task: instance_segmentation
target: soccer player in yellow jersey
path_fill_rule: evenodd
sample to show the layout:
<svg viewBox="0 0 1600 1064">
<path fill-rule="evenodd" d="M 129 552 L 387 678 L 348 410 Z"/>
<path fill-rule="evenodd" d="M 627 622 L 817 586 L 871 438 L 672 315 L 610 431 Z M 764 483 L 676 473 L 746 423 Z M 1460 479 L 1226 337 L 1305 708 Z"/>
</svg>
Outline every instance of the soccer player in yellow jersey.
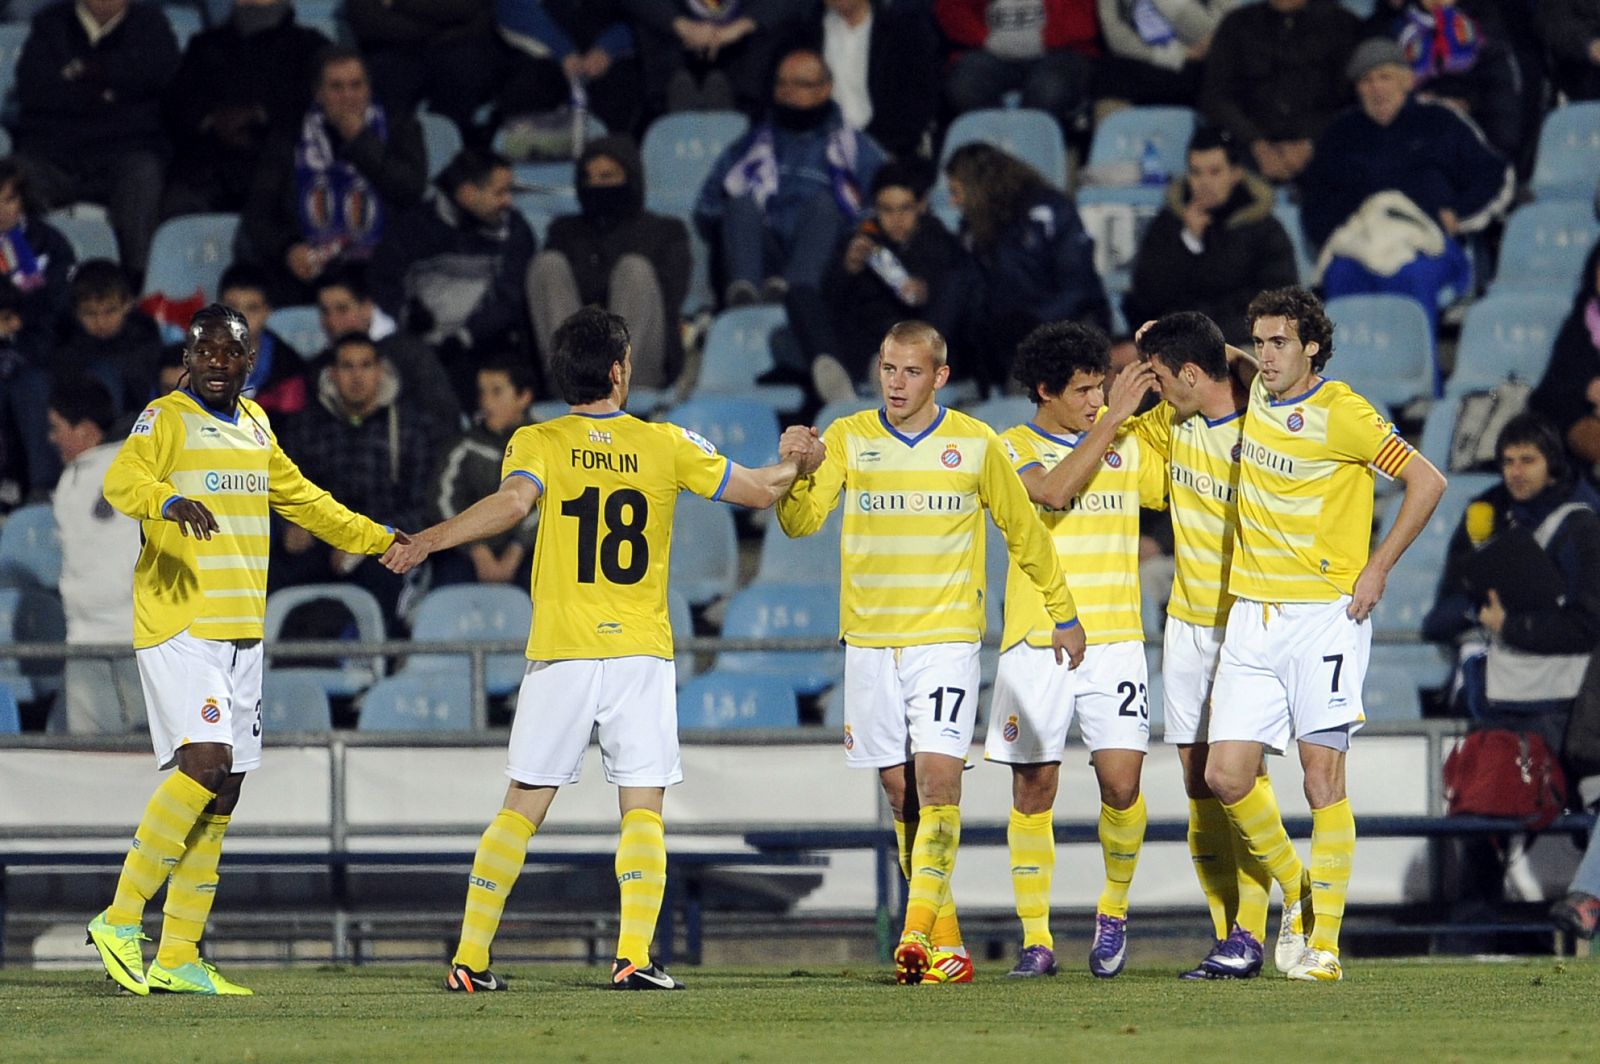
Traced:
<svg viewBox="0 0 1600 1064">
<path fill-rule="evenodd" d="M 1345 384 L 1320 376 L 1333 351 L 1333 328 L 1320 302 L 1302 287 L 1263 291 L 1246 311 L 1261 369 L 1250 393 L 1242 440 L 1237 535 L 1228 585 L 1236 600 L 1230 609 L 1212 697 L 1206 782 L 1249 847 L 1284 889 L 1286 910 L 1301 904 L 1304 870 L 1257 775 L 1264 750 L 1283 751 L 1296 739 L 1313 823 L 1309 876 L 1310 914 L 1299 914 L 1309 936 L 1297 960 L 1277 957 L 1290 980 L 1335 981 L 1342 977 L 1337 943 L 1355 844 L 1355 823 L 1345 792 L 1345 762 L 1352 735 L 1363 723 L 1362 688 L 1371 642 L 1370 614 L 1381 598 L 1389 571 L 1430 518 L 1445 487 L 1445 478 L 1402 439 L 1389 421 Z M 1374 472 L 1402 481 L 1405 495 L 1392 528 L 1370 553 Z"/>
<path fill-rule="evenodd" d="M 1220 802 L 1206 786 L 1206 714 L 1222 644 L 1223 628 L 1232 599 L 1227 584 L 1236 533 L 1239 463 L 1247 387 L 1230 369 L 1230 351 L 1218 326 L 1202 313 L 1180 312 L 1146 325 L 1137 334 L 1138 348 L 1153 372 L 1162 403 L 1133 422 L 1133 428 L 1166 463 L 1168 505 L 1175 539 L 1175 570 L 1167 612 L 1162 659 L 1164 738 L 1177 747 L 1189 807 L 1188 841 L 1195 870 L 1212 915 L 1216 941 L 1207 956 L 1182 979 L 1250 979 L 1262 971 L 1271 877 L 1235 832 Z M 1272 794 L 1262 765 L 1259 782 L 1269 800 Z"/>
<path fill-rule="evenodd" d="M 879 375 L 884 407 L 838 419 L 821 436 L 825 458 L 776 505 L 781 527 L 791 537 L 815 533 L 841 501 L 845 507 L 842 532 L 841 638 L 845 645 L 845 750 L 850 766 L 876 770 L 895 818 L 909 891 L 903 936 L 895 952 L 896 976 L 900 983 L 971 982 L 972 963 L 962 948 L 949 888 L 959 842 L 961 777 L 972 735 L 980 677 L 978 651 L 983 631 L 985 507 L 1005 537 L 1011 554 L 1044 601 L 1046 640 L 1058 665 L 1065 659 L 1076 669 L 1086 642 L 1054 551 L 999 438 L 983 423 L 936 403 L 936 393 L 949 377 L 944 339 L 925 322 L 904 322 L 892 327 L 879 349 Z M 796 427 L 785 432 L 784 447 L 806 446 L 811 430 Z"/>
<path fill-rule="evenodd" d="M 1165 506 L 1165 467 L 1137 436 L 1121 431 L 1153 380 L 1148 367 L 1136 362 L 1119 375 L 1106 408 L 1109 346 L 1104 334 L 1070 321 L 1036 327 L 1019 345 L 1011 372 L 1038 408 L 1032 420 L 1001 435 L 1014 467 L 1052 538 L 1059 564 L 1071 577 L 1088 644 L 1082 667 L 1072 672 L 1055 668 L 1049 654 L 1050 620 L 1044 603 L 1013 563 L 1007 581 L 1002 649 L 990 710 L 986 758 L 1012 766 L 1012 806 L 1008 835 L 1017 908 L 1024 930 L 1023 951 L 1011 977 L 1033 977 L 1056 974 L 1048 899 L 1055 861 L 1052 813 L 1068 727 L 1077 716 L 1101 792 L 1099 831 L 1107 877 L 1098 904 L 1089 968 L 1099 978 L 1113 978 L 1125 967 L 1128 894 L 1147 819 L 1139 782 L 1149 737 L 1146 674 L 1137 565 L 1140 506 Z"/>
<path fill-rule="evenodd" d="M 261 684 L 270 509 L 348 553 L 379 554 L 404 537 L 346 509 L 306 479 L 281 449 L 261 407 L 239 395 L 254 365 L 255 349 L 243 316 L 216 303 L 195 313 L 182 354 L 189 383 L 147 405 L 105 477 L 107 502 L 142 524 L 143 547 L 134 572 L 135 648 L 159 768 L 178 767 L 156 790 L 143 814 L 110 905 L 87 925 L 89 942 L 97 948 L 111 978 L 136 995 L 159 991 L 201 994 L 250 994 L 200 958 L 198 947 L 214 898 L 222 843 L 246 773 L 261 764 Z M 169 878 L 162 935 L 155 961 L 145 970 L 139 945 L 145 904 Z"/>
<path fill-rule="evenodd" d="M 592 730 L 597 727 L 605 771 L 619 791 L 621 830 L 615 865 L 621 896 L 621 926 L 610 986 L 630 991 L 682 988 L 648 953 L 665 889 L 664 789 L 682 780 L 672 635 L 666 606 L 673 512 L 679 490 L 750 507 L 768 508 L 793 482 L 798 466 L 792 459 L 751 471 L 733 463 L 697 434 L 673 425 L 640 421 L 624 412 L 632 369 L 628 333 L 622 317 L 588 307 L 562 323 L 553 337 L 552 374 L 570 414 L 516 431 L 507 449 L 500 490 L 423 533 L 389 560 L 391 568 L 404 572 L 430 553 L 490 537 L 517 525 L 541 502 L 547 505 L 536 539 L 531 592 L 536 606 L 508 754 L 509 785 L 502 808 L 482 837 L 469 877 L 461 937 L 444 982 L 448 991 L 504 991 L 505 981 L 490 970 L 489 952 L 505 903 L 521 871 L 529 844 L 561 786 L 577 782 Z"/>
</svg>

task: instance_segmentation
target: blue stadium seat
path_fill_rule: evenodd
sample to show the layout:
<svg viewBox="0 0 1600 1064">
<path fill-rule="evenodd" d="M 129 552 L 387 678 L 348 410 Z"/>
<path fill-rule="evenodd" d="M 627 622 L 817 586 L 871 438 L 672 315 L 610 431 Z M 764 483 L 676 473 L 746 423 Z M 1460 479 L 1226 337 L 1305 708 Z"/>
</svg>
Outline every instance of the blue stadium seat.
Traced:
<svg viewBox="0 0 1600 1064">
<path fill-rule="evenodd" d="M 278 734 L 286 732 L 317 732 L 330 730 L 332 726 L 329 701 L 319 670 L 269 669 L 263 673 L 262 698 L 262 723 L 265 734 Z"/>
<path fill-rule="evenodd" d="M 414 641 L 491 642 L 526 642 L 532 622 L 532 603 L 526 590 L 506 584 L 456 584 L 432 590 L 419 603 L 411 633 Z M 487 656 L 485 668 L 485 690 L 491 695 L 504 695 L 518 689 L 526 668 L 526 655 L 516 653 Z M 470 668 L 470 660 L 462 655 L 412 655 L 400 671 L 402 675 Z"/>
<path fill-rule="evenodd" d="M 1596 185 L 1596 174 L 1600 172 L 1600 100 L 1567 104 L 1547 114 L 1540 132 L 1530 188 L 1537 200 L 1572 198 L 1592 203 Z"/>
<path fill-rule="evenodd" d="M 238 214 L 214 213 L 180 216 L 164 221 L 154 233 L 144 289 L 145 294 L 163 293 L 174 298 L 187 297 L 199 289 L 207 300 L 216 298 L 221 274 L 233 259 L 233 247 L 239 224 Z"/>
<path fill-rule="evenodd" d="M 8 683 L 0 683 L 0 735 L 12 735 L 19 734 L 21 730 L 20 714 L 17 699 Z"/>
<path fill-rule="evenodd" d="M 737 534 L 733 512 L 730 505 L 705 499 L 689 492 L 679 494 L 674 513 L 670 585 L 692 606 L 701 606 L 724 597 L 732 592 L 737 580 L 739 566 Z"/>
<path fill-rule="evenodd" d="M 753 585 L 735 594 L 728 604 L 722 630 L 723 638 L 756 639 L 805 637 L 836 637 L 839 630 L 839 590 L 837 582 L 806 585 Z M 799 695 L 815 695 L 838 681 L 843 671 L 842 651 L 785 652 L 781 651 L 726 651 L 718 655 L 717 669 L 732 672 L 754 672 L 785 676 Z"/>
<path fill-rule="evenodd" d="M 754 673 L 730 673 L 714 670 L 691 681 L 678 692 L 679 727 L 725 730 L 751 728 L 793 728 L 798 726 L 798 710 L 795 692 L 786 677 Z"/>
<path fill-rule="evenodd" d="M 4 658 L 5 644 L 20 642 L 62 642 L 65 638 L 65 619 L 60 600 L 55 594 L 33 587 L 18 588 L 0 588 L 0 683 L 8 684 L 18 701 L 27 702 L 52 694 L 59 688 L 62 666 L 60 661 L 22 661 Z"/>
<path fill-rule="evenodd" d="M 707 335 L 696 395 L 734 395 L 758 398 L 776 410 L 789 411 L 798 409 L 804 401 L 805 391 L 798 386 L 758 384 L 757 379 L 775 366 L 773 338 L 788 327 L 786 311 L 780 306 L 748 306 L 725 311 L 714 320 Z"/>
<path fill-rule="evenodd" d="M 1295 204 L 1279 202 L 1275 205 L 1273 213 L 1284 229 L 1294 250 L 1298 277 L 1302 283 L 1309 284 L 1315 271 L 1315 261 L 1307 245 L 1301 223 L 1300 207 Z"/>
<path fill-rule="evenodd" d="M 0 103 L 10 96 L 15 85 L 16 73 L 21 51 L 31 28 L 28 21 L 0 23 Z"/>
<path fill-rule="evenodd" d="M 691 607 L 686 597 L 675 588 L 669 588 L 668 597 L 668 614 L 675 642 L 694 636 L 693 616 Z M 698 673 L 697 655 L 691 653 L 675 654 L 677 684 L 680 688 Z"/>
<path fill-rule="evenodd" d="M 162 10 L 176 38 L 180 53 L 186 48 L 190 40 L 204 28 L 202 16 L 198 8 L 194 7 L 170 4 L 164 4 Z"/>
<path fill-rule="evenodd" d="M 745 133 L 750 125 L 747 116 L 737 111 L 672 112 L 655 120 L 646 131 L 641 148 L 642 160 L 646 178 L 646 207 L 653 211 L 677 216 L 688 222 L 699 193 L 716 160 L 727 146 Z"/>
<path fill-rule="evenodd" d="M 1091 170 L 1129 164 L 1139 165 L 1147 143 L 1154 145 L 1164 172 L 1169 178 L 1185 174 L 1187 147 L 1196 127 L 1196 112 L 1186 107 L 1147 106 L 1123 109 L 1109 116 L 1095 130 L 1087 163 Z M 1085 186 L 1077 192 L 1080 205 L 1102 202 L 1127 202 L 1157 210 L 1165 198 L 1165 182 L 1157 185 L 1107 186 Z"/>
<path fill-rule="evenodd" d="M 1447 554 L 1449 541 L 1468 503 L 1499 480 L 1493 474 L 1450 474 L 1446 490 L 1432 518 L 1391 571 L 1384 595 L 1373 615 L 1374 632 L 1419 633 L 1422 619 L 1432 607 Z M 1383 533 L 1391 527 L 1404 497 L 1396 494 L 1389 501 L 1378 526 Z"/>
<path fill-rule="evenodd" d="M 665 420 L 697 433 L 712 443 L 718 451 L 748 469 L 777 462 L 779 429 L 777 418 L 770 406 L 756 399 L 703 393 L 669 411 Z"/>
<path fill-rule="evenodd" d="M 865 410 L 878 408 L 883 405 L 881 397 L 875 396 L 868 398 L 864 397 L 848 400 L 830 402 L 823 406 L 814 418 L 814 426 L 819 432 L 823 431 L 837 419 Z"/>
<path fill-rule="evenodd" d="M 1004 537 L 991 519 L 987 522 L 985 544 L 985 635 L 999 639 L 1003 629 L 1003 603 L 1009 568 L 1009 557 Z"/>
<path fill-rule="evenodd" d="M 1600 236 L 1600 223 L 1596 219 L 1592 202 L 1587 200 L 1550 200 L 1525 204 L 1509 217 L 1503 237 L 1492 291 L 1499 295 L 1507 292 L 1568 293 L 1576 291 L 1580 284 L 1592 284 L 1593 278 L 1581 278 L 1582 267 L 1588 253 Z"/>
<path fill-rule="evenodd" d="M 841 568 L 840 543 L 844 504 L 842 499 L 841 504 L 830 513 L 820 530 L 808 536 L 792 538 L 785 534 L 777 521 L 770 521 L 764 530 L 758 569 L 754 582 L 762 584 L 783 584 L 838 583 Z"/>
<path fill-rule="evenodd" d="M 968 408 L 964 412 L 988 425 L 998 433 L 1032 420 L 1037 408 L 1031 400 L 1018 396 L 992 398 Z"/>
<path fill-rule="evenodd" d="M 462 149 L 463 141 L 460 131 L 452 119 L 429 111 L 420 111 L 416 114 L 422 130 L 430 180 L 436 177 Z"/>
<path fill-rule="evenodd" d="M 283 307 L 273 311 L 267 321 L 267 328 L 274 332 L 295 349 L 304 360 L 312 360 L 327 347 L 328 341 L 322 326 L 319 308 L 313 305 Z"/>
<path fill-rule="evenodd" d="M 1430 644 L 1398 644 L 1376 643 L 1372 646 L 1362 696 L 1367 722 L 1420 720 L 1422 715 L 1419 687 L 1441 687 L 1449 681 L 1450 665 L 1438 648 Z M 1387 594 L 1379 610 L 1387 603 Z"/>
<path fill-rule="evenodd" d="M 1447 391 L 1489 386 L 1511 377 L 1535 385 L 1545 372 L 1557 333 L 1571 305 L 1566 295 L 1523 293 L 1502 295 L 1492 292 L 1469 307 L 1462 328 L 1454 369 Z"/>
<path fill-rule="evenodd" d="M 59 584 L 62 562 L 61 542 L 51 506 L 42 503 L 25 506 L 13 511 L 0 527 L 0 586 L 31 586 L 55 592 Z"/>
<path fill-rule="evenodd" d="M 1334 358 L 1329 365 L 1329 375 L 1348 383 L 1351 388 L 1378 405 L 1399 406 L 1415 398 L 1432 394 L 1434 377 L 1434 341 L 1429 319 L 1420 305 L 1408 297 L 1390 294 L 1341 296 L 1327 301 L 1327 314 L 1335 324 Z"/>
<path fill-rule="evenodd" d="M 1161 645 L 1147 645 L 1145 649 L 1147 672 L 1147 708 L 1151 736 L 1160 735 L 1164 726 L 1164 680 L 1162 666 L 1163 654 Z"/>
<path fill-rule="evenodd" d="M 710 310 L 714 308 L 717 301 L 711 277 L 711 249 L 693 225 L 689 228 L 689 241 L 691 256 L 691 277 L 680 312 L 686 316 L 693 316 L 703 309 Z"/>
<path fill-rule="evenodd" d="M 84 209 L 84 204 L 49 212 L 44 221 L 61 232 L 71 245 L 79 263 L 92 258 L 104 258 L 115 262 L 120 261 L 120 252 L 114 232 L 103 209 L 96 206 L 89 210 Z"/>
<path fill-rule="evenodd" d="M 380 680 L 369 689 L 360 701 L 359 730 L 365 732 L 427 732 L 473 730 L 469 673 L 464 669 L 408 675 L 398 675 Z"/>
<path fill-rule="evenodd" d="M 1043 110 L 994 108 L 969 111 L 958 116 L 950 125 L 942 145 L 940 170 L 955 150 L 972 142 L 988 143 L 1032 166 L 1054 187 L 1065 188 L 1067 173 L 1067 152 L 1058 121 Z"/>
<path fill-rule="evenodd" d="M 1438 561 L 1438 565 L 1442 570 L 1442 559 L 1448 543 L 1468 504 L 1475 498 L 1500 482 L 1499 474 L 1479 472 L 1457 472 L 1449 474 L 1446 490 L 1431 520 L 1418 537 L 1422 550 Z M 1376 534 L 1380 537 L 1386 533 L 1397 517 L 1403 497 L 1398 494 L 1386 500 L 1378 515 Z"/>
<path fill-rule="evenodd" d="M 280 589 L 268 596 L 265 613 L 265 639 L 269 644 L 283 638 L 293 638 L 296 633 L 282 631 L 291 611 L 304 604 L 321 600 L 331 600 L 340 604 L 354 619 L 357 638 L 363 642 L 381 642 L 386 636 L 382 608 L 370 592 L 351 584 L 337 583 L 321 583 Z M 374 656 L 369 658 L 354 658 L 324 667 L 299 671 L 317 674 L 329 695 L 348 696 L 356 694 L 384 675 L 386 670 L 383 656 Z"/>
</svg>

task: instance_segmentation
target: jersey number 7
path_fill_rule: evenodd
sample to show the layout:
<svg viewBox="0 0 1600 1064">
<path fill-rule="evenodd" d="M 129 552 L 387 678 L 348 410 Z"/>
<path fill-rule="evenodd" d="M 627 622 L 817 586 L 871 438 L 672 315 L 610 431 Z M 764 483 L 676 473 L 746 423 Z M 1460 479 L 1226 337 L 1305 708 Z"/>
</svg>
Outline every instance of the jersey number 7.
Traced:
<svg viewBox="0 0 1600 1064">
<path fill-rule="evenodd" d="M 596 583 L 596 566 L 608 582 L 618 585 L 631 585 L 641 581 L 649 568 L 649 549 L 644 533 L 648 519 L 648 504 L 643 492 L 630 488 L 617 489 L 604 500 L 603 514 L 606 533 L 602 538 L 599 533 L 602 515 L 601 494 L 599 487 L 590 486 L 576 497 L 562 501 L 561 516 L 574 518 L 578 521 L 577 580 L 580 584 Z M 624 545 L 628 548 L 628 560 L 625 566 L 622 559 Z"/>
</svg>

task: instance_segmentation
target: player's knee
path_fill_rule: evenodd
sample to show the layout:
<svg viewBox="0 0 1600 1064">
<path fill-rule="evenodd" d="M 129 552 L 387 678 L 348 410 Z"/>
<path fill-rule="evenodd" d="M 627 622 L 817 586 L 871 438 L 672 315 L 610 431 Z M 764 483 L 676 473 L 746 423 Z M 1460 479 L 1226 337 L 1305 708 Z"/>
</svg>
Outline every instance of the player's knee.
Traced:
<svg viewBox="0 0 1600 1064">
<path fill-rule="evenodd" d="M 1340 772 L 1333 766 L 1307 766 L 1304 778 L 1304 792 L 1309 806 L 1313 809 L 1320 809 L 1337 803 L 1345 798 L 1344 781 Z"/>
<path fill-rule="evenodd" d="M 1113 810 L 1124 810 L 1131 808 L 1138 799 L 1140 789 L 1137 781 L 1108 781 L 1100 783 L 1101 802 Z"/>
<path fill-rule="evenodd" d="M 1205 785 L 1213 795 L 1225 804 L 1233 804 L 1243 799 L 1254 785 L 1254 777 L 1252 773 L 1240 773 L 1231 771 L 1227 765 L 1218 764 L 1213 761 L 1206 766 L 1203 778 Z"/>
</svg>

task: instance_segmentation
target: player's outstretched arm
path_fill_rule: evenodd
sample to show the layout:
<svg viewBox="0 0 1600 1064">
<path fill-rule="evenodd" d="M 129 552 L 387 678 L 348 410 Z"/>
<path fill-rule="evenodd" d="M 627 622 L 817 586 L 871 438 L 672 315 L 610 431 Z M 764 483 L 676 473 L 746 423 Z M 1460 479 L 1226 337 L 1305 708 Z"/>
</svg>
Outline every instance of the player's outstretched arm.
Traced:
<svg viewBox="0 0 1600 1064">
<path fill-rule="evenodd" d="M 1074 498 L 1087 484 L 1124 423 L 1133 415 L 1156 379 L 1153 372 L 1145 362 L 1128 366 L 1117 376 L 1107 397 L 1107 406 L 1072 452 L 1048 472 L 1036 467 L 1023 472 L 1022 479 L 1032 502 L 1056 510 L 1066 509 Z"/>
<path fill-rule="evenodd" d="M 383 564 L 393 572 L 403 573 L 418 565 L 432 553 L 497 535 L 510 529 L 526 518 L 540 497 L 542 489 L 534 479 L 525 475 L 513 474 L 506 477 L 497 492 L 480 500 L 453 517 L 411 536 L 409 544 L 402 544 L 397 533 L 396 544 L 382 558 Z"/>
<path fill-rule="evenodd" d="M 755 509 L 769 509 L 791 489 L 801 469 L 795 458 L 786 458 L 775 464 L 751 469 L 730 461 L 730 475 L 721 495 L 720 500 Z"/>
<path fill-rule="evenodd" d="M 1447 482 L 1443 474 L 1420 454 L 1414 454 L 1398 476 L 1404 486 L 1404 496 L 1393 526 L 1374 550 L 1354 585 L 1348 615 L 1357 622 L 1365 620 L 1382 597 L 1388 574 L 1404 552 L 1426 526 L 1443 495 Z"/>
</svg>

